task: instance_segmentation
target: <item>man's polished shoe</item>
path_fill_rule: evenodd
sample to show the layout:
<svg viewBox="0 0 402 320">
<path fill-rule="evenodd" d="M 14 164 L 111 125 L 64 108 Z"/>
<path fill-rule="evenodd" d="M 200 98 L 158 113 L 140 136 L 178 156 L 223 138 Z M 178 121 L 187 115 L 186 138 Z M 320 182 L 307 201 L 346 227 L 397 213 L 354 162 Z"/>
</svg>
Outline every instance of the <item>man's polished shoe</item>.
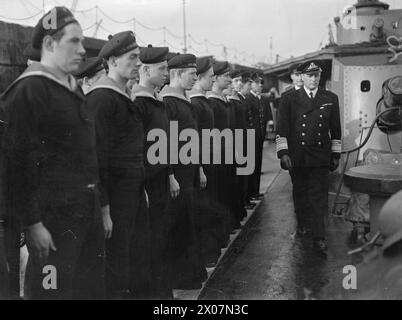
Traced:
<svg viewBox="0 0 402 320">
<path fill-rule="evenodd" d="M 319 240 L 315 240 L 313 245 L 315 249 L 321 252 L 327 251 L 328 248 L 325 242 L 326 241 L 321 239 Z"/>
</svg>

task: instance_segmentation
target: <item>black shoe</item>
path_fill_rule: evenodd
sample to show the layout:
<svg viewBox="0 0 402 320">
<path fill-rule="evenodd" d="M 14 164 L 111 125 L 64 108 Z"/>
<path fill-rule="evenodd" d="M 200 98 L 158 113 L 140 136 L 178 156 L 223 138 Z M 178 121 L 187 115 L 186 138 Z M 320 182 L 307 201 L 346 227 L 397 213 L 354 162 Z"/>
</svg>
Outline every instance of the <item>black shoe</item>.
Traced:
<svg viewBox="0 0 402 320">
<path fill-rule="evenodd" d="M 247 206 L 246 204 L 244 208 L 247 210 L 251 210 L 255 208 L 256 206 L 256 204 L 248 204 Z"/>
<path fill-rule="evenodd" d="M 319 240 L 315 240 L 313 245 L 315 249 L 321 252 L 327 251 L 328 248 L 325 242 L 326 241 L 321 239 Z"/>
</svg>

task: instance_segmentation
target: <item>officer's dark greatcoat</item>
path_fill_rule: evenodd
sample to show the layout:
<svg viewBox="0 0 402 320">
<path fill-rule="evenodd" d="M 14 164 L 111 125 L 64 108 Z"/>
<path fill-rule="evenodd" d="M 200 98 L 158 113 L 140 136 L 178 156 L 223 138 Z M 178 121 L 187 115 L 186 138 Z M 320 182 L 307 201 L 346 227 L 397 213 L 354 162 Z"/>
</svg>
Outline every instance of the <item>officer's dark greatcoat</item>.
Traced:
<svg viewBox="0 0 402 320">
<path fill-rule="evenodd" d="M 324 238 L 324 223 L 323 218 L 328 209 L 328 173 L 331 157 L 340 158 L 341 146 L 341 129 L 338 99 L 336 95 L 328 91 L 318 89 L 315 98 L 311 99 L 307 94 L 304 88 L 287 93 L 282 96 L 281 103 L 279 110 L 277 132 L 277 151 L 279 159 L 286 154 L 290 156 L 294 170 L 290 172 L 293 184 L 293 194 L 298 222 L 302 227 L 311 223 L 313 238 Z"/>
<path fill-rule="evenodd" d="M 195 184 L 195 180 L 198 175 L 198 165 L 192 164 L 182 165 L 179 158 L 179 164 L 171 164 L 174 175 L 180 186 L 180 193 L 177 198 L 171 200 L 168 206 L 168 215 L 171 220 L 170 225 L 171 226 L 169 240 L 169 258 L 170 278 L 172 282 L 172 286 L 177 289 L 194 288 L 200 287 L 206 275 L 202 260 L 199 239 L 195 218 L 195 192 L 194 188 Z M 178 89 L 167 86 L 160 93 L 166 105 L 169 120 L 178 122 L 178 129 L 179 133 L 186 129 L 192 129 L 197 130 L 197 124 L 190 100 L 185 97 Z M 179 141 L 178 145 L 179 149 L 187 142 Z"/>
<path fill-rule="evenodd" d="M 110 205 L 110 213 L 113 224 L 112 238 L 106 242 L 106 272 L 108 293 L 111 297 L 129 289 L 131 276 L 131 290 L 140 291 L 148 289 L 149 283 L 149 251 L 146 247 L 149 243 L 149 239 L 147 239 L 148 217 L 144 185 L 145 174 L 143 160 L 144 138 L 144 129 L 139 113 L 129 95 L 128 91 L 122 91 L 111 78 L 105 76 L 97 81 L 87 94 L 88 105 L 95 113 L 95 118 L 97 145 L 97 152 L 99 163 L 101 194 L 101 206 Z M 140 254 L 135 248 L 139 241 L 143 247 Z M 135 232 L 139 223 L 141 232 Z M 142 262 L 142 267 L 137 262 L 140 258 Z M 132 258 L 138 255 L 137 259 Z"/>
<path fill-rule="evenodd" d="M 168 230 L 167 226 L 169 221 L 167 209 L 168 201 L 170 196 L 169 189 L 169 175 L 171 172 L 170 166 L 166 164 L 151 164 L 147 155 L 145 159 L 145 188 L 149 198 L 149 212 L 151 232 L 152 274 L 152 285 L 154 289 L 153 298 L 169 298 L 167 272 L 166 266 L 167 262 L 166 252 L 168 240 Z M 135 99 L 134 103 L 139 112 L 144 126 L 145 138 L 145 148 L 144 153 L 146 156 L 154 141 L 148 141 L 147 137 L 150 131 L 156 129 L 163 130 L 169 138 L 169 122 L 165 105 L 155 94 L 152 90 L 138 85 L 133 88 Z"/>
<path fill-rule="evenodd" d="M 55 266 L 57 271 L 57 290 L 44 290 L 42 283 L 43 279 L 42 266 L 32 259 L 28 263 L 27 277 L 33 280 L 29 282 L 28 291 L 32 298 L 66 299 L 79 298 L 103 298 L 104 235 L 100 213 L 98 189 L 98 170 L 95 143 L 95 134 L 93 116 L 85 101 L 85 97 L 73 78 L 70 78 L 70 87 L 65 86 L 49 69 L 37 63 L 30 66 L 6 91 L 1 98 L 4 105 L 7 125 L 4 139 L 6 212 L 8 217 L 18 217 L 24 227 L 40 222 L 49 230 L 58 251 L 50 251 L 47 264 Z"/>
</svg>

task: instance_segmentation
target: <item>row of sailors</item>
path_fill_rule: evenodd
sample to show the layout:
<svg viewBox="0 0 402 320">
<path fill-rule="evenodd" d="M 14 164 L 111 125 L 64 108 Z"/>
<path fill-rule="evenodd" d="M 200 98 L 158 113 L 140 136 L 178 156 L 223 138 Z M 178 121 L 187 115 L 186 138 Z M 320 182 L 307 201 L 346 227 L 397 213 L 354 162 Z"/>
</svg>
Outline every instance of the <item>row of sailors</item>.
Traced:
<svg viewBox="0 0 402 320">
<path fill-rule="evenodd" d="M 223 247 L 227 246 L 231 232 L 239 228 L 252 199 L 259 198 L 262 151 L 267 121 L 272 119 L 268 102 L 260 96 L 262 86 L 260 77 L 232 70 L 227 62 L 213 62 L 208 58 L 197 58 L 190 54 L 178 54 L 168 59 L 168 48 L 152 47 L 139 48 L 133 33 L 129 31 L 112 35 L 99 53 L 99 57 L 88 64 L 77 74 L 79 63 L 84 54 L 82 29 L 70 11 L 63 7 L 56 7 L 40 19 L 34 30 L 31 47 L 41 52 L 40 62 L 32 64 L 2 95 L 0 100 L 5 122 L 2 145 L 5 216 L 8 229 L 6 242 L 11 296 L 18 297 L 19 287 L 18 246 L 21 227 L 25 233 L 29 254 L 25 297 L 33 299 L 103 299 L 140 298 L 171 299 L 173 289 L 198 289 L 207 276 L 206 267 L 215 265 Z M 188 129 L 254 129 L 256 133 L 256 168 L 251 176 L 236 176 L 236 165 L 150 164 L 145 156 L 150 145 L 145 138 L 152 129 L 161 129 L 169 133 L 169 121 L 178 121 L 179 132 Z M 44 285 L 48 265 L 57 270 L 57 286 Z M 83 79 L 85 96 L 71 73 Z M 139 82 L 129 89 L 127 83 L 135 77 L 139 69 Z M 107 63 L 107 73 L 103 70 L 101 60 Z"/>
</svg>

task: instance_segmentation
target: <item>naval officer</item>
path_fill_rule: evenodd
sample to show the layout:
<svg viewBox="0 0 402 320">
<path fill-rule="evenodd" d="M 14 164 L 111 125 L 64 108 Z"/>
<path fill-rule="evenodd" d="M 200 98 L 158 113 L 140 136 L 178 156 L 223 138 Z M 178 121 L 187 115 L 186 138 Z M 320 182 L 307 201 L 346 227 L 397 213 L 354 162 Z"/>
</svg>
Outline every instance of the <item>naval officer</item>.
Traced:
<svg viewBox="0 0 402 320">
<path fill-rule="evenodd" d="M 341 128 L 338 97 L 331 92 L 319 88 L 320 79 L 322 70 L 319 61 L 309 61 L 300 66 L 304 85 L 302 89 L 292 91 L 282 96 L 278 118 L 277 139 L 276 137 L 278 159 L 280 157 L 282 169 L 289 170 L 292 179 L 293 187 L 293 196 L 298 226 L 298 234 L 303 235 L 310 229 L 315 248 L 321 251 L 326 251 L 324 218 L 328 210 L 328 173 L 338 168 L 341 151 Z"/>
</svg>

